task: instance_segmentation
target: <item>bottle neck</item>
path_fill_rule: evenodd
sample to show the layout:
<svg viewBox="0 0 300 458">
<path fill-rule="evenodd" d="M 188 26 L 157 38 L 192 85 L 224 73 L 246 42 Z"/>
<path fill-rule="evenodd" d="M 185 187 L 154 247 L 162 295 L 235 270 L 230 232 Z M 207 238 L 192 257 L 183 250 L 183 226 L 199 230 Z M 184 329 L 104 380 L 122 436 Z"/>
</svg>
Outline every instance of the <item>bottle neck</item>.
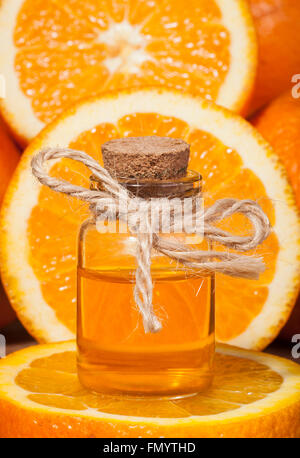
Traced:
<svg viewBox="0 0 300 458">
<path fill-rule="evenodd" d="M 202 177 L 197 171 L 188 170 L 185 177 L 167 180 L 139 179 L 125 179 L 119 178 L 117 181 L 135 196 L 146 199 L 155 198 L 185 198 L 200 195 L 202 190 Z M 91 189 L 102 190 L 102 183 L 94 176 L 90 176 L 90 185 Z"/>
</svg>

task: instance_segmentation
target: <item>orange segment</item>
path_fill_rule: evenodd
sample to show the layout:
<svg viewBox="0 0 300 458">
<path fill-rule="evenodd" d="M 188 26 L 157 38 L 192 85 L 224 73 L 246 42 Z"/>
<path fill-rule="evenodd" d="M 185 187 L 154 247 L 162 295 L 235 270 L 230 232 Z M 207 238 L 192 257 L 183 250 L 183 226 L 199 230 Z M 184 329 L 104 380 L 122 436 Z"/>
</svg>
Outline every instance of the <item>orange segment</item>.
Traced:
<svg viewBox="0 0 300 458">
<path fill-rule="evenodd" d="M 242 161 L 238 153 L 231 148 L 227 147 L 220 141 L 209 133 L 195 129 L 186 137 L 191 146 L 192 154 L 189 165 L 191 169 L 200 170 L 202 175 L 204 190 L 208 195 L 213 192 L 215 187 L 219 188 L 221 183 L 228 180 L 232 180 L 239 171 L 242 165 Z"/>
<path fill-rule="evenodd" d="M 101 163 L 102 158 L 101 156 L 100 145 L 105 142 L 112 139 L 120 137 L 118 126 L 108 123 L 99 124 L 88 131 L 82 132 L 74 141 L 70 142 L 70 148 L 82 150 L 97 160 Z"/>
<path fill-rule="evenodd" d="M 245 280 L 239 279 L 229 279 L 219 274 L 216 281 L 216 301 L 219 305 L 216 309 L 216 328 L 219 341 L 227 341 L 243 333 L 256 316 L 260 313 L 266 301 L 268 294 L 268 287 L 259 285 L 254 285 Z M 242 307 L 245 302 L 249 305 L 246 307 Z"/>
<path fill-rule="evenodd" d="M 52 44 L 52 48 L 56 48 L 57 44 L 64 45 L 68 45 L 67 40 L 71 40 L 78 44 L 82 42 L 88 42 L 95 37 L 95 31 L 93 34 L 93 25 L 87 20 L 85 20 L 85 16 L 74 15 L 68 5 L 68 0 L 62 3 L 54 0 L 46 3 L 41 0 L 37 0 L 34 4 L 30 1 L 23 2 L 17 16 L 17 21 L 14 32 L 14 39 L 19 48 L 25 48 L 43 44 Z M 72 21 L 70 21 L 70 12 L 72 15 Z"/>
<path fill-rule="evenodd" d="M 257 176 L 254 171 L 244 167 L 239 174 L 235 174 L 233 168 L 233 174 L 228 182 L 219 182 L 217 190 L 213 191 L 213 198 L 219 198 L 232 197 L 233 190 L 236 198 L 243 199 L 251 199 L 257 201 L 269 218 L 272 225 L 276 224 L 273 205 L 272 198 L 267 195 L 265 187 L 261 180 Z M 233 166 L 234 168 L 234 161 Z"/>
<path fill-rule="evenodd" d="M 73 103 L 87 96 L 93 96 L 102 91 L 149 85 L 169 86 L 191 93 L 196 93 L 227 107 L 238 111 L 243 110 L 252 90 L 256 61 L 256 43 L 252 18 L 245 0 L 192 0 L 187 8 L 185 0 L 134 0 L 129 1 L 119 0 L 52 0 L 47 2 L 31 0 L 5 0 L 0 10 L 0 18 L 6 26 L 7 39 L 3 40 L 12 61 L 0 62 L 0 70 L 5 76 L 9 84 L 8 93 L 14 88 L 14 94 L 23 108 L 22 114 L 17 110 L 12 99 L 3 101 L 4 111 L 18 136 L 28 141 L 45 125 Z"/>
<path fill-rule="evenodd" d="M 58 272 L 62 272 L 67 271 L 74 267 L 74 263 L 76 256 L 76 237 L 77 225 L 68 223 L 66 219 L 43 208 L 39 207 L 35 207 L 31 215 L 31 219 L 29 222 L 29 227 L 32 228 L 29 232 L 29 241 L 31 248 L 32 267 L 38 272 L 41 280 L 46 279 L 51 272 L 55 275 Z M 60 227 L 59 233 L 55 234 L 55 228 Z"/>
<path fill-rule="evenodd" d="M 33 142 L 24 155 L 17 175 L 13 179 L 7 196 L 1 224 L 3 228 L 0 242 L 2 255 L 1 266 L 8 293 L 18 314 L 32 334 L 42 341 L 72 338 L 75 332 L 75 283 L 77 236 L 80 224 L 89 214 L 85 204 L 35 185 L 29 166 L 30 158 L 45 146 L 60 144 L 84 150 L 100 161 L 100 145 L 108 139 L 125 136 L 157 135 L 181 137 L 191 143 L 190 167 L 203 174 L 205 205 L 210 205 L 217 199 L 227 197 L 257 200 L 269 216 L 274 230 L 264 243 L 248 255 L 262 256 L 267 266 L 266 272 L 256 281 L 248 281 L 222 276 L 217 277 L 216 332 L 217 339 L 250 348 L 263 348 L 279 331 L 288 317 L 296 297 L 299 281 L 299 222 L 290 187 L 270 147 L 246 121 L 214 105 L 178 92 L 148 88 L 107 94 L 80 104 L 50 126 Z M 51 167 L 51 174 L 88 188 L 90 172 L 82 165 L 70 160 L 62 160 Z M 251 228 L 244 216 L 236 215 L 219 223 L 226 229 L 237 234 L 247 235 Z M 107 296 L 122 318 L 123 331 L 130 328 L 130 313 L 122 310 L 121 295 L 102 291 L 101 299 Z M 178 294 L 172 298 L 172 313 L 178 314 L 178 321 L 182 322 L 181 296 L 184 292 L 178 288 Z M 102 323 L 103 332 L 122 332 L 104 325 L 111 317 Z M 97 303 L 91 302 L 91 314 L 96 316 Z M 187 318 L 185 322 L 193 335 L 192 321 Z M 21 203 L 24 211 L 21 222 L 18 209 Z M 26 270 L 26 281 L 20 271 L 20 265 Z M 193 311 L 192 306 L 186 313 L 188 318 Z M 24 182 L 29 190 L 24 194 Z M 44 320 L 39 316 L 44 309 Z M 95 319 L 95 333 L 98 326 Z"/>
<path fill-rule="evenodd" d="M 184 138 L 188 128 L 188 124 L 179 119 L 169 116 L 163 116 L 156 113 L 135 113 L 122 117 L 117 124 L 119 132 L 119 136 L 125 137 L 151 135 L 164 136 L 179 138 Z"/>
<path fill-rule="evenodd" d="M 75 346 L 73 342 L 30 347 L 0 361 L 0 415 L 7 420 L 0 422 L 0 437 L 191 437 L 297 437 L 300 430 L 300 369 L 297 365 L 281 358 L 259 353 L 245 351 L 224 345 L 217 347 L 215 363 L 215 376 L 213 384 L 208 390 L 201 394 L 179 399 L 129 399 L 95 394 L 82 388 L 77 379 Z"/>
<path fill-rule="evenodd" d="M 76 309 L 76 275 L 73 268 L 72 270 L 49 275 L 45 281 L 41 281 L 41 291 L 46 302 L 50 304 L 56 316 L 60 322 L 64 323 L 67 328 L 73 331 L 76 327 L 76 314 L 69 311 Z M 56 298 L 56 302 L 52 302 L 54 297 Z"/>
</svg>

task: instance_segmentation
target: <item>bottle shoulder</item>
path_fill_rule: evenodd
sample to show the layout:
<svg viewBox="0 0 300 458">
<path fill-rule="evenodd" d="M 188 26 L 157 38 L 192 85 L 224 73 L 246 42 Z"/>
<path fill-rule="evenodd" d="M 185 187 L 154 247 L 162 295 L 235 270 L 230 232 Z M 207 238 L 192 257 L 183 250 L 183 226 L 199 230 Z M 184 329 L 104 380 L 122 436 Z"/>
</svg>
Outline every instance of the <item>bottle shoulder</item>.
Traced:
<svg viewBox="0 0 300 458">
<path fill-rule="evenodd" d="M 94 270 L 112 271 L 129 270 L 134 272 L 136 268 L 137 238 L 134 234 L 131 234 L 128 230 L 120 233 L 115 231 L 115 228 L 107 227 L 105 231 L 99 226 L 95 220 L 90 218 L 81 224 L 78 249 L 78 263 L 79 267 Z M 174 270 L 186 270 L 184 266 L 178 266 L 177 262 L 161 254 L 153 248 L 151 258 L 151 270 L 167 270 L 171 272 Z M 206 242 L 196 234 L 161 234 L 162 237 L 179 239 L 181 243 L 185 243 L 190 247 L 206 250 L 209 249 Z"/>
</svg>

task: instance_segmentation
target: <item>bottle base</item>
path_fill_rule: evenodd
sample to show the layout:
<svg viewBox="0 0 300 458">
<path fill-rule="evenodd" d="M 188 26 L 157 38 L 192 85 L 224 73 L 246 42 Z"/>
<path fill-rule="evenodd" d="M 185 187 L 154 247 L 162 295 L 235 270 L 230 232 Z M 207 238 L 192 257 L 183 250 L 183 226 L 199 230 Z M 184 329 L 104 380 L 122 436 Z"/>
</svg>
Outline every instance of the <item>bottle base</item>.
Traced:
<svg viewBox="0 0 300 458">
<path fill-rule="evenodd" d="M 211 385 L 213 377 L 211 370 L 197 369 L 172 369 L 166 370 L 137 372 L 130 370 L 114 370 L 89 364 L 83 364 L 78 362 L 78 376 L 81 384 L 90 391 L 100 394 L 124 397 L 137 399 L 139 398 L 162 398 L 175 399 L 194 395 L 204 391 Z"/>
</svg>

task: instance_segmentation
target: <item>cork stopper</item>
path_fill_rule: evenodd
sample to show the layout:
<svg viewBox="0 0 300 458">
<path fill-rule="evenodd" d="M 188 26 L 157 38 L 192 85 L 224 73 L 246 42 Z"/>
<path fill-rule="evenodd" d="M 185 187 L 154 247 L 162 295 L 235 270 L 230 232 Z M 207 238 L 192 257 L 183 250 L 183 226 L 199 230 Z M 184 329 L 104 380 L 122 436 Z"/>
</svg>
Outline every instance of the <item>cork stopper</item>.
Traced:
<svg viewBox="0 0 300 458">
<path fill-rule="evenodd" d="M 150 136 L 144 137 L 129 137 L 111 140 L 102 145 L 102 154 L 104 166 L 113 177 L 123 179 L 144 179 L 165 180 L 184 177 L 187 172 L 187 168 L 189 159 L 190 147 L 184 140 L 166 137 Z"/>
</svg>

